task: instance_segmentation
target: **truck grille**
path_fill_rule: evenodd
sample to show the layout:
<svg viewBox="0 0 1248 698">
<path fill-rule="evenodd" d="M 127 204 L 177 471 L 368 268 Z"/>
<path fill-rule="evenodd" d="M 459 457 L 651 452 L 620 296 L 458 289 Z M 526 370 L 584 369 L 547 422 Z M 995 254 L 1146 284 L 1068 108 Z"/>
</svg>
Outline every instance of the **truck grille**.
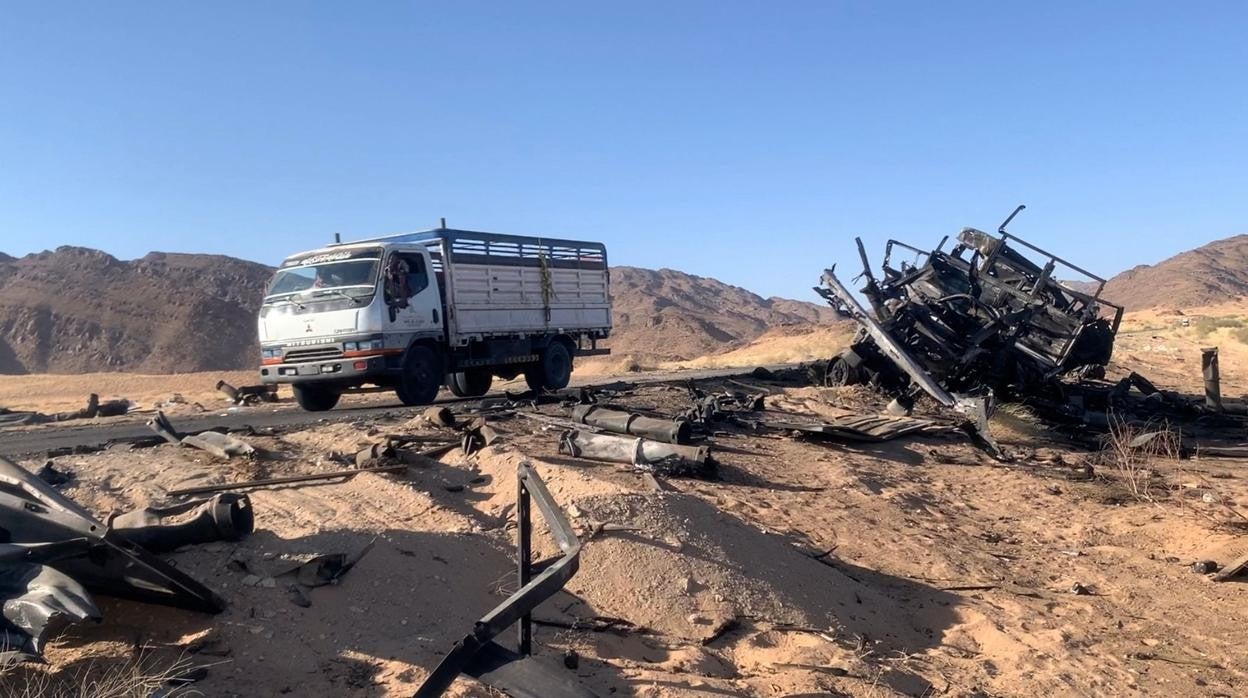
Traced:
<svg viewBox="0 0 1248 698">
<path fill-rule="evenodd" d="M 330 346 L 306 349 L 296 349 L 284 352 L 284 361 L 288 363 L 293 363 L 337 359 L 342 357 L 342 350 L 336 346 Z"/>
</svg>

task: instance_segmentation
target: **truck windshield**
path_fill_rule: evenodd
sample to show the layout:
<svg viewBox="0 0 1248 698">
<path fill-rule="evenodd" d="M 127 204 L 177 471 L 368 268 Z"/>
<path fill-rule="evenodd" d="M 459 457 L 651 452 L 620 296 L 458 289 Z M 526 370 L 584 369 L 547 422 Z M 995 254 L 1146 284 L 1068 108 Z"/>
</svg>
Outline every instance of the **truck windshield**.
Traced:
<svg viewBox="0 0 1248 698">
<path fill-rule="evenodd" d="M 302 265 L 280 269 L 275 275 L 268 288 L 265 301 L 270 302 L 298 293 L 301 297 L 315 297 L 321 295 L 349 295 L 355 297 L 369 296 L 374 292 L 380 260 L 375 258 L 358 258 L 320 264 Z"/>
</svg>

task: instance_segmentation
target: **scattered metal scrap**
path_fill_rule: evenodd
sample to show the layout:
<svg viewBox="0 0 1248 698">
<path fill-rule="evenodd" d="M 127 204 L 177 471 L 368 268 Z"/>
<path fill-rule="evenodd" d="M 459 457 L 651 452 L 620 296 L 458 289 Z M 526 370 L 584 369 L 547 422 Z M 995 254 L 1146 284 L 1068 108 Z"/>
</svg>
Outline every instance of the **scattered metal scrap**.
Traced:
<svg viewBox="0 0 1248 698">
<path fill-rule="evenodd" d="M 182 546 L 219 541 L 238 541 L 254 531 L 254 513 L 247 494 L 225 493 L 206 500 L 194 500 L 163 507 L 148 507 L 110 517 L 107 522 L 110 527 L 151 552 L 168 552 Z"/>
<path fill-rule="evenodd" d="M 299 563 L 275 574 L 274 576 L 293 575 L 300 586 L 311 588 L 338 583 L 374 546 L 376 542 L 376 537 L 354 554 L 338 553 L 321 554 Z"/>
<path fill-rule="evenodd" d="M 180 545 L 204 540 L 200 526 L 165 528 L 160 522 L 152 523 L 145 517 L 117 517 L 136 526 L 126 528 L 107 525 L 30 472 L 0 456 L 0 578 L 0 662 L 38 660 L 46 635 L 65 624 L 101 617 L 87 590 L 114 596 L 214 613 L 224 610 L 224 600 L 202 584 L 154 555 L 138 541 L 158 541 L 163 545 Z M 236 531 L 246 527 L 245 520 L 234 521 Z"/>
<path fill-rule="evenodd" d="M 727 391 L 709 394 L 696 387 L 693 382 L 688 382 L 687 389 L 692 405 L 683 418 L 695 425 L 703 425 L 723 419 L 727 415 L 742 411 L 762 411 L 765 407 L 766 393 L 745 393 L 737 391 Z"/>
<path fill-rule="evenodd" d="M 253 406 L 262 403 L 271 403 L 277 401 L 277 384 L 259 385 L 252 385 L 236 387 L 223 380 L 219 380 L 216 385 L 216 389 L 224 394 L 236 405 Z"/>
<path fill-rule="evenodd" d="M 611 434 L 596 433 L 575 429 L 564 432 L 560 437 L 559 452 L 576 457 L 629 464 L 642 471 L 671 476 L 689 476 L 712 477 L 716 470 L 716 464 L 711 455 L 710 447 L 666 443 Z"/>
<path fill-rule="evenodd" d="M 579 684 L 570 673 L 541 663 L 532 657 L 532 611 L 563 588 L 578 569 L 581 544 L 563 512 L 530 464 L 525 462 L 517 467 L 518 488 L 516 514 L 517 526 L 518 591 L 475 623 L 472 632 L 457 642 L 417 690 L 415 698 L 435 698 L 442 695 L 460 673 L 471 676 L 516 698 L 592 698 L 594 694 Z M 561 556 L 537 574 L 533 574 L 531 542 L 533 527 L 530 510 L 531 502 L 535 503 L 561 551 Z M 518 624 L 518 651 L 511 651 L 492 640 L 513 624 Z"/>
<path fill-rule="evenodd" d="M 1248 551 L 1214 574 L 1211 579 L 1217 582 L 1227 581 L 1248 570 Z"/>
<path fill-rule="evenodd" d="M 297 483 L 312 483 L 350 478 L 361 473 L 372 472 L 390 472 L 403 470 L 425 459 L 435 458 L 456 447 L 459 444 L 447 444 L 418 453 L 396 451 L 395 456 L 402 462 L 363 468 L 344 469 L 319 473 L 271 478 L 238 482 L 199 486 L 169 490 L 167 494 L 171 496 L 179 496 L 258 488 Z"/>
<path fill-rule="evenodd" d="M 589 404 L 574 407 L 571 412 L 572 421 L 615 433 L 634 436 L 674 444 L 688 443 L 690 436 L 689 423 L 683 419 L 663 419 L 635 414 L 630 412 Z"/>
<path fill-rule="evenodd" d="M 41 468 L 36 472 L 36 476 L 48 484 L 54 487 L 59 487 L 70 483 L 74 478 L 74 472 L 67 470 L 58 468 L 53 459 L 47 459 Z"/>
<path fill-rule="evenodd" d="M 0 407 L 0 426 L 17 425 L 29 425 L 89 418 L 118 416 L 126 414 L 133 405 L 129 400 L 119 399 L 100 402 L 98 394 L 92 393 L 88 398 L 86 406 L 82 409 L 73 411 L 50 414 L 46 414 L 30 411 L 13 411 Z"/>
<path fill-rule="evenodd" d="M 148 427 L 172 444 L 193 447 L 207 452 L 219 458 L 228 459 L 239 456 L 252 457 L 256 452 L 255 448 L 246 442 L 229 434 L 209 430 L 189 435 L 183 435 L 177 431 L 161 411 L 157 411 L 155 416 L 147 422 Z"/>
<path fill-rule="evenodd" d="M 912 434 L 938 435 L 961 432 L 955 427 L 932 420 L 884 415 L 847 415 L 840 418 L 817 422 L 799 420 L 793 421 L 768 417 L 758 420 L 757 424 L 766 428 L 799 432 L 817 437 L 864 442 L 880 442 Z"/>
</svg>

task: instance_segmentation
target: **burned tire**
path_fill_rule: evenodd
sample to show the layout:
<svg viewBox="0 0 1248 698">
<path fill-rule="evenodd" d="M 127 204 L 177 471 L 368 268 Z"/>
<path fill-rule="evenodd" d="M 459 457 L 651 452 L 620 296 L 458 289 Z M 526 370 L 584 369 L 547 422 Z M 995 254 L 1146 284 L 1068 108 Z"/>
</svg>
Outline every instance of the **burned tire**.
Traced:
<svg viewBox="0 0 1248 698">
<path fill-rule="evenodd" d="M 825 375 L 825 385 L 833 387 L 838 387 L 852 385 L 860 382 L 859 371 L 854 367 L 842 356 L 837 356 L 829 362 Z"/>
<path fill-rule="evenodd" d="M 402 373 L 395 388 L 396 395 L 404 405 L 412 406 L 430 404 L 435 398 L 441 383 L 441 368 L 438 364 L 435 353 L 427 347 L 417 346 L 408 350 L 403 362 Z"/>
<path fill-rule="evenodd" d="M 447 384 L 448 389 L 457 397 L 475 397 L 485 395 L 492 385 L 493 375 L 488 369 L 470 369 L 465 371 L 457 372 L 448 375 Z"/>
<path fill-rule="evenodd" d="M 561 342 L 552 342 L 543 352 L 539 363 L 525 372 L 526 382 L 530 388 L 536 391 L 544 390 L 558 390 L 566 387 L 570 379 L 572 368 L 572 357 L 566 346 Z"/>
<path fill-rule="evenodd" d="M 340 392 L 331 388 L 323 386 L 297 384 L 292 386 L 296 401 L 303 410 L 311 412 L 327 411 L 335 407 L 340 398 Z"/>
</svg>

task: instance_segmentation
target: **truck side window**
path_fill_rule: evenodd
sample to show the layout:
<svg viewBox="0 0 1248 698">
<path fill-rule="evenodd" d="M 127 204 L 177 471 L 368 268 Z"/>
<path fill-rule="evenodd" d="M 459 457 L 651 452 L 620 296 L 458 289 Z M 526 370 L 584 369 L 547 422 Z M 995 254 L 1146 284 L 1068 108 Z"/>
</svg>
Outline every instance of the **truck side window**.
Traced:
<svg viewBox="0 0 1248 698">
<path fill-rule="evenodd" d="M 408 280 L 407 285 L 409 298 L 414 296 L 428 287 L 429 283 L 428 276 L 423 256 L 418 255 L 402 255 L 408 266 Z"/>
<path fill-rule="evenodd" d="M 423 256 L 416 254 L 395 254 L 388 258 L 385 287 L 386 303 L 401 308 L 407 308 L 407 301 L 429 286 L 429 280 Z"/>
</svg>

